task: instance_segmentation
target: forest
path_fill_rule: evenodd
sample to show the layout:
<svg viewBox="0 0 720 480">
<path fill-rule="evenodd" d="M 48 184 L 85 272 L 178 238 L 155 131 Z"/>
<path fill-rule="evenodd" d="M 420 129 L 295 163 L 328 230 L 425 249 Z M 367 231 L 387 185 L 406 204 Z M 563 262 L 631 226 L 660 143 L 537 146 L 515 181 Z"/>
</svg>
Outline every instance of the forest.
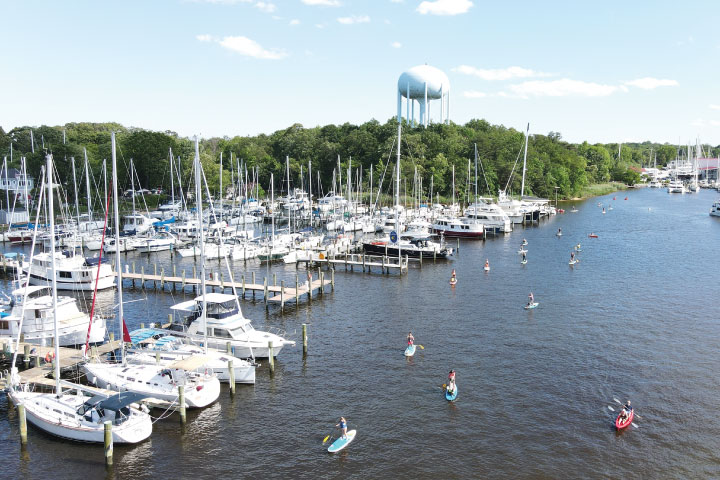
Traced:
<svg viewBox="0 0 720 480">
<path fill-rule="evenodd" d="M 373 190 L 377 191 L 381 177 L 383 193 L 392 193 L 392 174 L 396 159 L 397 121 L 393 118 L 384 123 L 374 120 L 361 124 L 326 125 L 308 128 L 298 123 L 270 134 L 201 139 L 200 144 L 201 161 L 212 195 L 218 195 L 221 153 L 223 158 L 223 189 L 226 195 L 240 164 L 249 171 L 257 169 L 260 191 L 268 191 L 272 173 L 276 195 L 288 191 L 285 160 L 289 156 L 290 188 L 308 184 L 308 165 L 312 165 L 313 195 L 326 194 L 333 189 L 333 171 L 340 165 L 344 184 L 351 165 L 354 186 L 368 192 L 372 169 Z M 170 153 L 180 161 L 183 185 L 191 184 L 194 141 L 171 131 L 152 131 L 110 123 L 70 123 L 60 126 L 18 127 L 6 132 L 0 128 L 0 150 L 10 166 L 19 168 L 21 156 L 26 158 L 28 174 L 37 179 L 46 154 L 52 152 L 60 182 L 73 192 L 72 159 L 75 159 L 80 193 L 84 196 L 83 167 L 86 154 L 93 179 L 91 189 L 98 199 L 101 191 L 103 161 L 111 156 L 110 132 L 116 132 L 118 147 L 118 176 L 122 190 L 130 188 L 130 159 L 136 171 L 135 188 L 170 189 Z M 417 184 L 422 198 L 439 195 L 446 201 L 453 197 L 453 166 L 455 174 L 455 195 L 459 202 L 474 193 L 476 147 L 478 164 L 478 195 L 497 196 L 499 188 L 515 195 L 520 193 L 525 132 L 475 119 L 463 124 L 432 124 L 426 128 L 403 125 L 401 148 L 401 177 L 409 190 Z M 617 181 L 631 185 L 640 181 L 639 168 L 656 162 L 659 168 L 677 157 L 679 149 L 676 145 L 651 143 L 609 144 L 567 143 L 557 131 L 546 135 L 530 133 L 528 144 L 525 194 L 554 199 L 556 188 L 560 199 L 586 196 L 594 185 Z M 706 154 L 711 155 L 720 147 L 703 146 Z"/>
</svg>

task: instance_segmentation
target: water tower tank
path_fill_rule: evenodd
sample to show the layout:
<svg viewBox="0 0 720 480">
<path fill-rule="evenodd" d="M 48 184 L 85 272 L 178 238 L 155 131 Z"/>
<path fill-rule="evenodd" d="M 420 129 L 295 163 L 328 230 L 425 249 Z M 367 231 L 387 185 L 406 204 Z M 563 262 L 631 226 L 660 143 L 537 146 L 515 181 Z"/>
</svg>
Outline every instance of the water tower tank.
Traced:
<svg viewBox="0 0 720 480">
<path fill-rule="evenodd" d="M 402 105 L 402 97 L 406 98 L 407 110 L 407 120 L 414 122 L 414 103 L 418 103 L 420 108 L 419 123 L 425 126 L 429 123 L 429 100 L 441 100 L 440 122 L 448 122 L 449 112 L 449 101 L 450 83 L 446 74 L 437 68 L 427 65 L 420 65 L 411 68 L 401 74 L 398 80 L 398 121 L 401 121 Z"/>
</svg>

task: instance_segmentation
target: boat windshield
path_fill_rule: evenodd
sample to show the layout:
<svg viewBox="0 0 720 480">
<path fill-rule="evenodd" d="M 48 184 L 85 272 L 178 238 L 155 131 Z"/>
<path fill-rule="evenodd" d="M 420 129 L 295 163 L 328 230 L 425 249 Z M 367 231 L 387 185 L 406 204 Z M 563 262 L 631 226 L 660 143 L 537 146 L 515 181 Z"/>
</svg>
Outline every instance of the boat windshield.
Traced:
<svg viewBox="0 0 720 480">
<path fill-rule="evenodd" d="M 234 315 L 238 313 L 237 303 L 234 299 L 225 302 L 219 303 L 207 303 L 207 316 L 210 318 L 220 319 L 229 317 Z"/>
</svg>

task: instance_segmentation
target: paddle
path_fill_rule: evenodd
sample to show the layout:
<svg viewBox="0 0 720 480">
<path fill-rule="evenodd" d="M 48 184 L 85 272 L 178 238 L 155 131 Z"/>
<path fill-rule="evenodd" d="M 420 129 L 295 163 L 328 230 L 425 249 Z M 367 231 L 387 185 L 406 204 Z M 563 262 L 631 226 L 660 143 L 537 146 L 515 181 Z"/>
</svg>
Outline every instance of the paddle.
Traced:
<svg viewBox="0 0 720 480">
<path fill-rule="evenodd" d="M 623 406 L 624 406 L 624 404 L 616 398 L 613 398 L 614 401 L 619 404 Z M 642 419 L 642 417 L 638 414 L 635 412 L 634 412 L 634 416 L 638 418 L 638 419 Z M 634 411 L 634 409 L 632 410 Z"/>
<path fill-rule="evenodd" d="M 418 347 L 422 350 L 424 350 L 424 346 L 422 345 L 417 345 L 417 347 Z"/>
<path fill-rule="evenodd" d="M 323 440 L 322 444 L 324 445 L 328 440 L 334 433 L 337 429 L 339 427 L 335 427 L 331 433 L 332 434 L 327 435 Z"/>
</svg>

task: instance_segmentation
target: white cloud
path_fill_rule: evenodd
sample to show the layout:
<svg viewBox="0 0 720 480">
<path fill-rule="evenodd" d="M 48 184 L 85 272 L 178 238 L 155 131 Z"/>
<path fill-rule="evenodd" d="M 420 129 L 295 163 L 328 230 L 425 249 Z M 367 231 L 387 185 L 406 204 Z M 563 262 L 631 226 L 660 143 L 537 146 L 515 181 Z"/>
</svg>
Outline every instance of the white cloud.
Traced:
<svg viewBox="0 0 720 480">
<path fill-rule="evenodd" d="M 666 79 L 658 79 L 650 77 L 644 77 L 625 82 L 623 83 L 626 85 L 632 86 L 648 90 L 657 88 L 663 86 L 678 86 L 678 82 L 676 80 Z"/>
<path fill-rule="evenodd" d="M 359 16 L 353 15 L 349 17 L 341 17 L 337 18 L 337 21 L 342 24 L 351 25 L 349 24 L 370 23 L 370 17 L 366 15 L 361 15 Z"/>
<path fill-rule="evenodd" d="M 312 6 L 334 6 L 332 7 L 340 6 L 341 4 L 339 0 L 301 0 L 304 4 Z"/>
<path fill-rule="evenodd" d="M 289 25 L 299 25 L 301 23 L 300 20 L 296 19 L 292 19 L 289 23 Z"/>
<path fill-rule="evenodd" d="M 196 39 L 201 42 L 209 42 L 213 41 L 213 37 L 211 35 L 207 34 L 199 34 L 201 35 L 196 35 Z"/>
<path fill-rule="evenodd" d="M 480 69 L 466 65 L 461 65 L 452 69 L 452 70 L 462 74 L 476 76 L 484 80 L 505 80 L 513 78 L 521 78 L 544 77 L 552 75 L 550 74 L 536 71 L 517 66 L 513 66 L 502 69 Z"/>
<path fill-rule="evenodd" d="M 702 118 L 698 118 L 691 122 L 690 125 L 696 127 L 704 127 L 705 125 L 705 123 L 703 119 Z"/>
<path fill-rule="evenodd" d="M 402 43 L 395 41 L 396 42 L 392 42 L 391 45 L 394 48 L 400 48 L 402 47 Z"/>
<path fill-rule="evenodd" d="M 710 104 L 709 107 L 711 109 L 716 110 L 720 110 L 720 105 L 714 104 Z"/>
<path fill-rule="evenodd" d="M 488 96 L 486 93 L 478 91 L 463 91 L 463 96 L 467 98 L 483 98 Z"/>
<path fill-rule="evenodd" d="M 578 96 L 595 97 L 608 96 L 622 90 L 619 86 L 600 84 L 592 82 L 587 82 L 569 79 L 564 79 L 549 81 L 529 81 L 518 84 L 510 85 L 509 88 L 512 92 L 522 97 L 535 96 L 550 96 L 554 97 L 569 96 Z"/>
<path fill-rule="evenodd" d="M 229 50 L 231 50 L 242 55 L 260 59 L 267 59 L 276 60 L 284 58 L 288 55 L 284 50 L 276 49 L 266 49 L 252 39 L 242 36 L 228 36 L 217 42 L 221 45 L 221 46 Z"/>
<path fill-rule="evenodd" d="M 321 23 L 317 24 L 315 24 L 315 27 L 319 29 L 321 29 L 325 28 L 325 24 Z"/>
<path fill-rule="evenodd" d="M 196 3 L 201 3 L 220 4 L 231 5 L 241 3 L 249 3 L 253 1 L 254 0 L 190 0 Z"/>
<path fill-rule="evenodd" d="M 443 15 L 446 16 L 467 13 L 473 5 L 473 2 L 469 0 L 435 0 L 431 1 L 422 1 L 415 11 L 421 14 Z"/>
<path fill-rule="evenodd" d="M 390 0 L 391 3 L 404 3 L 404 0 Z"/>
<path fill-rule="evenodd" d="M 276 5 L 275 5 L 271 3 L 262 1 L 258 1 L 254 6 L 260 10 L 266 13 L 272 13 L 277 9 Z"/>
</svg>

